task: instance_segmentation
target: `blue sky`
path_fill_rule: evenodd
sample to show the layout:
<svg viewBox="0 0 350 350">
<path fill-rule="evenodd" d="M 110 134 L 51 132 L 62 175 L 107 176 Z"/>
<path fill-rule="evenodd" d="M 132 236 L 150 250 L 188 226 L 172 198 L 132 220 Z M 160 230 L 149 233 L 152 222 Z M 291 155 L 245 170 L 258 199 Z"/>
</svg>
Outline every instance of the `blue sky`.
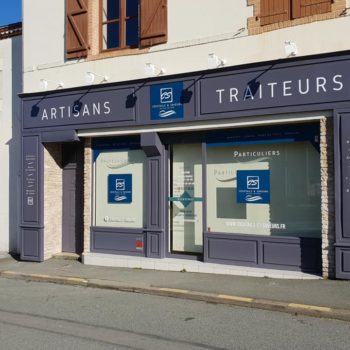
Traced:
<svg viewBox="0 0 350 350">
<path fill-rule="evenodd" d="M 12 23 L 18 22 L 22 20 L 21 5 L 21 0 L 0 0 L 0 26 L 5 25 Z"/>
</svg>

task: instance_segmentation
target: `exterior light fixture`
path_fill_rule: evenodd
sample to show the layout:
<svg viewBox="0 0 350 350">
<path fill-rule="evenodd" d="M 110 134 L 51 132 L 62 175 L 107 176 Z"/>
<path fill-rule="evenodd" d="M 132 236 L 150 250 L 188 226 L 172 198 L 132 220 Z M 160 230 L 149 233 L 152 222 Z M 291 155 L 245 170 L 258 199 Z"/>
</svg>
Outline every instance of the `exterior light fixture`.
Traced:
<svg viewBox="0 0 350 350">
<path fill-rule="evenodd" d="M 287 40 L 286 42 L 285 40 L 284 46 L 286 57 L 293 57 L 297 55 L 298 53 L 298 49 L 296 43 L 291 41 L 292 40 Z"/>
<path fill-rule="evenodd" d="M 103 78 L 101 82 L 107 82 L 109 79 L 109 77 L 105 75 L 96 74 L 96 73 L 89 71 L 90 72 L 86 72 L 85 77 L 85 82 L 88 84 L 93 84 L 96 78 L 97 77 Z"/>
<path fill-rule="evenodd" d="M 209 69 L 213 69 L 225 66 L 226 62 L 227 63 L 225 59 L 222 59 L 213 53 L 209 53 L 208 56 L 208 67 Z"/>
<path fill-rule="evenodd" d="M 56 89 L 61 88 L 65 87 L 64 86 L 64 83 L 61 81 L 58 82 L 58 81 L 49 80 L 45 79 L 40 79 L 40 83 L 39 85 L 41 90 L 47 90 L 48 86 L 48 83 L 51 82 L 56 84 L 57 85 Z"/>
<path fill-rule="evenodd" d="M 159 68 L 154 64 L 150 63 L 146 63 L 144 69 L 145 75 L 150 76 L 161 75 L 165 74 L 166 71 L 165 68 Z M 158 71 L 158 75 L 157 73 Z"/>
</svg>

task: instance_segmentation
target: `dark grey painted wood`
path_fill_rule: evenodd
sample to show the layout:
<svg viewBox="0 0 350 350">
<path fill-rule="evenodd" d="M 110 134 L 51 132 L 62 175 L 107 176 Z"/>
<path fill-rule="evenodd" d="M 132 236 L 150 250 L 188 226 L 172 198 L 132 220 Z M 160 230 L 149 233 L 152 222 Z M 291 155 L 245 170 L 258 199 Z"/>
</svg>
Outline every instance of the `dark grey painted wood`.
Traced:
<svg viewBox="0 0 350 350">
<path fill-rule="evenodd" d="M 335 167 L 335 172 L 336 228 L 335 257 L 336 255 L 336 278 L 350 279 L 350 218 L 349 214 L 350 210 L 350 109 L 345 110 L 338 110 L 334 118 L 334 145 Z"/>
<path fill-rule="evenodd" d="M 43 229 L 39 228 L 21 228 L 21 247 L 20 256 L 21 260 L 32 261 L 39 261 L 37 262 L 43 261 L 43 249 L 44 251 L 43 242 Z"/>
<path fill-rule="evenodd" d="M 76 130 L 72 129 L 74 130 L 51 131 L 43 132 L 41 135 L 41 139 L 43 143 L 62 142 L 75 142 L 79 141 L 79 137 L 77 135 Z"/>
<path fill-rule="evenodd" d="M 206 232 L 204 235 L 205 244 L 204 255 L 204 260 L 209 262 L 257 267 L 261 267 L 321 273 L 321 239 L 311 238 L 281 237 L 273 237 L 211 233 Z"/>
<path fill-rule="evenodd" d="M 43 219 L 44 215 L 43 210 L 43 148 L 39 135 L 23 135 L 22 142 L 22 189 L 20 237 L 20 256 L 22 260 L 35 261 L 44 261 L 44 242 Z"/>
<path fill-rule="evenodd" d="M 62 156 L 63 182 L 62 235 L 62 252 L 76 253 L 80 254 L 82 252 L 83 242 L 83 161 L 83 149 L 80 143 L 68 144 L 62 145 Z"/>
<path fill-rule="evenodd" d="M 91 252 L 115 254 L 130 255 L 145 256 L 146 249 L 145 248 L 146 240 L 144 231 L 141 229 L 111 228 L 95 227 L 91 227 Z"/>
</svg>

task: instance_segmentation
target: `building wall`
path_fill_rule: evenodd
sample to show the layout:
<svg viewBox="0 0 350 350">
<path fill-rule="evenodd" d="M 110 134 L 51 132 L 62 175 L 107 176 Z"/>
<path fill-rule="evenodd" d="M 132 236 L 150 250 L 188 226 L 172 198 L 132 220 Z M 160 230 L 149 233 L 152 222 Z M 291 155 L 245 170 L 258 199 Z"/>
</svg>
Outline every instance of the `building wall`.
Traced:
<svg viewBox="0 0 350 350">
<path fill-rule="evenodd" d="M 297 43 L 300 56 L 347 50 L 350 46 L 347 33 L 350 23 L 349 11 L 335 19 L 318 21 L 271 31 L 258 35 L 248 35 L 248 19 L 253 16 L 253 6 L 247 5 L 247 0 L 224 1 L 215 9 L 211 0 L 195 0 L 190 2 L 183 0 L 168 0 L 168 42 L 137 54 L 121 56 L 122 52 L 116 53 L 120 56 L 96 60 L 92 56 L 86 60 L 64 61 L 64 25 L 65 21 L 64 2 L 60 0 L 51 0 L 49 6 L 47 0 L 23 0 L 24 29 L 24 92 L 38 91 L 40 79 L 63 81 L 67 88 L 85 85 L 84 76 L 87 71 L 109 76 L 109 82 L 116 82 L 144 78 L 144 65 L 149 61 L 166 70 L 166 75 L 176 74 L 207 69 L 207 57 L 209 53 L 214 53 L 227 60 L 227 66 L 235 66 L 243 64 L 281 59 L 285 58 L 284 45 L 285 40 L 292 40 Z M 97 27 L 90 32 L 92 48 L 96 46 Z M 37 13 L 44 11 L 55 13 L 55 16 L 46 16 L 38 22 Z M 57 89 L 57 84 L 49 82 L 49 90 Z M 91 13 L 96 15 L 96 10 Z M 90 18 L 91 22 L 97 21 Z M 101 58 L 98 54 L 95 58 Z"/>
<path fill-rule="evenodd" d="M 92 195 L 92 156 L 91 139 L 87 137 L 84 142 L 84 211 L 83 215 L 84 225 L 84 231 L 83 235 L 84 245 L 84 252 L 90 252 L 90 228 L 92 224 L 92 199 L 91 201 Z"/>
<path fill-rule="evenodd" d="M 51 258 L 53 254 L 62 253 L 62 214 L 63 188 L 62 184 L 63 178 L 63 174 L 61 166 L 62 160 L 62 152 L 60 144 L 46 144 L 44 152 L 44 212 L 45 238 L 44 236 L 44 259 Z"/>
<path fill-rule="evenodd" d="M 17 95 L 22 90 L 22 37 L 14 37 L 8 39 L 0 40 L 0 153 L 1 165 L 0 180 L 1 186 L 0 219 L 1 224 L 0 241 L 0 252 L 18 252 L 18 236 L 20 181 L 20 143 L 21 115 L 20 100 Z"/>
</svg>

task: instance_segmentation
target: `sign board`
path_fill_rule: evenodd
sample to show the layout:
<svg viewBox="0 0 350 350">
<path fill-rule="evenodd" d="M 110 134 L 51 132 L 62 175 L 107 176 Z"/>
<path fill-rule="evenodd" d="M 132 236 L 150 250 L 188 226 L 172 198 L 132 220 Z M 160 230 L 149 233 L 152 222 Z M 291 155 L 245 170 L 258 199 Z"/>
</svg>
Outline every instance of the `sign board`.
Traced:
<svg viewBox="0 0 350 350">
<path fill-rule="evenodd" d="M 183 90 L 183 83 L 181 82 L 174 83 L 154 85 L 150 87 L 150 110 L 151 120 L 181 119 L 184 117 L 182 98 Z"/>
<path fill-rule="evenodd" d="M 270 203 L 270 175 L 269 170 L 237 170 L 237 202 L 239 203 L 262 204 L 266 204 Z"/>
<path fill-rule="evenodd" d="M 108 203 L 113 204 L 111 203 L 127 204 L 132 203 L 132 174 L 109 174 L 108 177 Z"/>
</svg>

